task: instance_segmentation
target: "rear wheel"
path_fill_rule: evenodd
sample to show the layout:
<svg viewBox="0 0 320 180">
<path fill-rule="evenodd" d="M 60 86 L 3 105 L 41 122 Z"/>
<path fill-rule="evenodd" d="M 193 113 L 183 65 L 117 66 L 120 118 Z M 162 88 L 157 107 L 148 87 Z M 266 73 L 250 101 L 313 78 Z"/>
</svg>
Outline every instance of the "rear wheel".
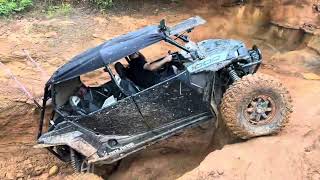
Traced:
<svg viewBox="0 0 320 180">
<path fill-rule="evenodd" d="M 75 172 L 88 173 L 94 173 L 94 166 L 93 164 L 89 164 L 86 158 L 82 155 L 76 151 L 71 148 L 70 149 L 70 157 L 72 166 Z"/>
<path fill-rule="evenodd" d="M 88 161 L 85 156 L 82 155 L 76 151 L 74 149 L 70 148 L 70 156 L 71 164 L 76 174 L 77 173 L 92 173 L 97 174 L 103 176 L 108 176 L 118 169 L 118 168 L 120 165 L 121 160 L 120 160 L 115 163 L 111 164 L 100 165 L 95 166 L 93 163 L 89 164 Z"/>
<path fill-rule="evenodd" d="M 292 111 L 291 98 L 287 90 L 280 82 L 269 76 L 261 74 L 246 75 L 240 80 L 237 81 L 227 89 L 223 97 L 221 105 L 221 113 L 226 125 L 234 134 L 243 139 L 248 139 L 252 137 L 260 136 L 278 133 L 287 122 Z"/>
</svg>

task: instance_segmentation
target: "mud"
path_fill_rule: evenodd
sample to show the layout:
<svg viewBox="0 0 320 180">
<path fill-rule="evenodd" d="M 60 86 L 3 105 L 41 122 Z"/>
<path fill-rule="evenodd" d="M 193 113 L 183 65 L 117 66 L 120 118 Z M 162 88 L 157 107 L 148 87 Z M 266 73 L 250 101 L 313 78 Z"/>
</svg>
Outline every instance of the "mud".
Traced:
<svg viewBox="0 0 320 180">
<path fill-rule="evenodd" d="M 40 64 L 46 73 L 50 74 L 75 55 L 108 39 L 149 24 L 156 24 L 163 18 L 167 18 L 169 25 L 198 14 L 208 20 L 207 24 L 196 29 L 192 34 L 192 40 L 200 40 L 210 38 L 235 38 L 246 42 L 249 47 L 256 44 L 262 48 L 265 57 L 262 71 L 282 80 L 290 90 L 294 100 L 294 113 L 288 126 L 277 136 L 259 138 L 244 142 L 240 142 L 221 129 L 214 133 L 213 128 L 197 128 L 182 133 L 123 160 L 118 170 L 110 178 L 115 179 L 174 179 L 182 176 L 182 179 L 258 179 L 320 179 L 319 151 L 320 106 L 318 102 L 320 91 L 319 81 L 302 79 L 302 73 L 311 73 L 320 74 L 320 43 L 318 34 L 319 20 L 319 12 L 312 10 L 316 1 L 253 1 L 247 6 L 220 6 L 230 1 L 188 1 L 184 4 L 175 3 L 154 5 L 145 3 L 143 7 L 121 12 L 113 11 L 105 15 L 89 13 L 80 8 L 74 9 L 74 13 L 69 16 L 47 19 L 38 14 L 34 15 L 30 14 L 20 19 L 0 20 L 0 59 L 37 99 L 41 99 L 44 82 L 44 77 L 34 65 L 28 61 L 23 49 L 27 50 L 35 61 Z M 30 100 L 4 71 L 0 70 L 0 150 L 0 179 L 47 179 L 51 167 L 55 165 L 59 166 L 59 174 L 50 178 L 78 178 L 82 175 L 72 175 L 73 171 L 68 164 L 63 163 L 44 150 L 34 149 L 39 113 Z M 162 43 L 148 48 L 142 51 L 151 61 L 167 53 L 171 46 Z M 105 80 L 105 75 L 98 70 L 93 75 L 81 77 L 89 84 L 96 85 Z M 110 176 L 101 172 L 102 177 Z M 82 179 L 92 178 L 89 175 Z"/>
</svg>

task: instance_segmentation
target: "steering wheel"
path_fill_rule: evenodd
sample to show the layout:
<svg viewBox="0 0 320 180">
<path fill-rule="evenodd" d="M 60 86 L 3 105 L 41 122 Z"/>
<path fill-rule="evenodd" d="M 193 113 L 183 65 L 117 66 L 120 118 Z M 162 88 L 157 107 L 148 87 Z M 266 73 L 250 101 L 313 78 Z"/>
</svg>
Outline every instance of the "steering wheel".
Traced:
<svg viewBox="0 0 320 180">
<path fill-rule="evenodd" d="M 161 73 L 163 73 L 161 72 L 167 71 L 174 65 L 176 67 L 180 70 L 183 70 L 185 67 L 183 65 L 184 60 L 182 56 L 179 52 L 174 52 L 172 53 L 169 49 L 168 54 L 171 55 L 172 55 L 172 60 L 169 62 L 164 64 L 162 68 L 159 70 L 157 71 Z M 161 60 L 164 59 L 164 58 L 165 57 L 161 58 L 155 61 L 156 62 Z"/>
<path fill-rule="evenodd" d="M 172 56 L 172 59 L 171 63 L 178 62 L 180 63 L 181 61 L 179 56 L 179 52 L 173 52 L 173 53 L 170 51 L 168 51 L 168 54 Z"/>
<path fill-rule="evenodd" d="M 171 55 L 172 55 L 172 61 L 168 63 L 167 62 L 168 66 L 172 66 L 172 65 L 176 66 L 179 70 L 181 70 L 185 68 L 183 65 L 184 59 L 182 55 L 178 52 L 175 52 L 171 53 L 171 51 L 167 52 Z"/>
</svg>

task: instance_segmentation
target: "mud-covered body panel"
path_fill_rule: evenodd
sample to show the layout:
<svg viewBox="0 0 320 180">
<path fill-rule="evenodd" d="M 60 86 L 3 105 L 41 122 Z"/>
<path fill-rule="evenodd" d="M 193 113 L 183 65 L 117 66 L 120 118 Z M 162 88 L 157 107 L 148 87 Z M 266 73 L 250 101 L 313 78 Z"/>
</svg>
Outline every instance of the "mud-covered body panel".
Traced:
<svg viewBox="0 0 320 180">
<path fill-rule="evenodd" d="M 148 123 L 152 128 L 157 128 L 174 121 L 180 119 L 187 118 L 201 113 L 210 112 L 209 104 L 202 101 L 202 94 L 198 92 L 189 85 L 186 85 L 184 81 L 180 80 L 186 78 L 187 74 L 184 73 L 174 78 L 135 95 L 133 97 L 139 108 L 141 112 L 143 117 Z"/>
<path fill-rule="evenodd" d="M 190 73 L 197 73 L 205 71 L 217 71 L 226 66 L 232 63 L 232 59 L 233 60 L 240 57 L 244 57 L 248 56 L 248 52 L 243 42 L 234 40 L 212 39 L 208 39 L 210 40 L 205 40 L 198 43 L 197 44 L 198 51 L 203 57 L 203 59 L 195 62 L 188 66 L 187 69 Z"/>
<path fill-rule="evenodd" d="M 93 113 L 87 116 L 78 118 L 74 117 L 74 122 L 75 122 L 97 133 L 107 135 L 132 135 L 142 133 L 146 131 L 147 127 L 144 122 L 136 106 L 133 101 L 132 97 L 128 97 L 120 101 L 116 104 L 101 110 L 101 111 Z"/>
</svg>

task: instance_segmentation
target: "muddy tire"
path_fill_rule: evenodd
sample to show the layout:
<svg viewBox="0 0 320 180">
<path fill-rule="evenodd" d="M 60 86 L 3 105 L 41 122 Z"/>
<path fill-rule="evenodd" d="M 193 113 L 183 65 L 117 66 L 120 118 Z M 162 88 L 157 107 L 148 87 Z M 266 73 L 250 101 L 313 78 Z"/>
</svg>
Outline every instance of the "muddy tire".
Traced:
<svg viewBox="0 0 320 180">
<path fill-rule="evenodd" d="M 286 124 L 289 120 L 292 111 L 291 98 L 286 88 L 278 81 L 268 75 L 258 74 L 244 76 L 241 80 L 237 81 L 228 88 L 223 97 L 220 109 L 221 111 L 222 117 L 226 125 L 231 132 L 242 139 L 248 139 L 253 137 L 274 134 L 279 132 Z"/>
<path fill-rule="evenodd" d="M 94 173 L 94 168 L 93 164 L 89 164 L 83 155 L 82 155 L 76 151 L 71 148 L 70 149 L 70 154 L 71 164 L 76 174 L 77 173 Z"/>
</svg>

